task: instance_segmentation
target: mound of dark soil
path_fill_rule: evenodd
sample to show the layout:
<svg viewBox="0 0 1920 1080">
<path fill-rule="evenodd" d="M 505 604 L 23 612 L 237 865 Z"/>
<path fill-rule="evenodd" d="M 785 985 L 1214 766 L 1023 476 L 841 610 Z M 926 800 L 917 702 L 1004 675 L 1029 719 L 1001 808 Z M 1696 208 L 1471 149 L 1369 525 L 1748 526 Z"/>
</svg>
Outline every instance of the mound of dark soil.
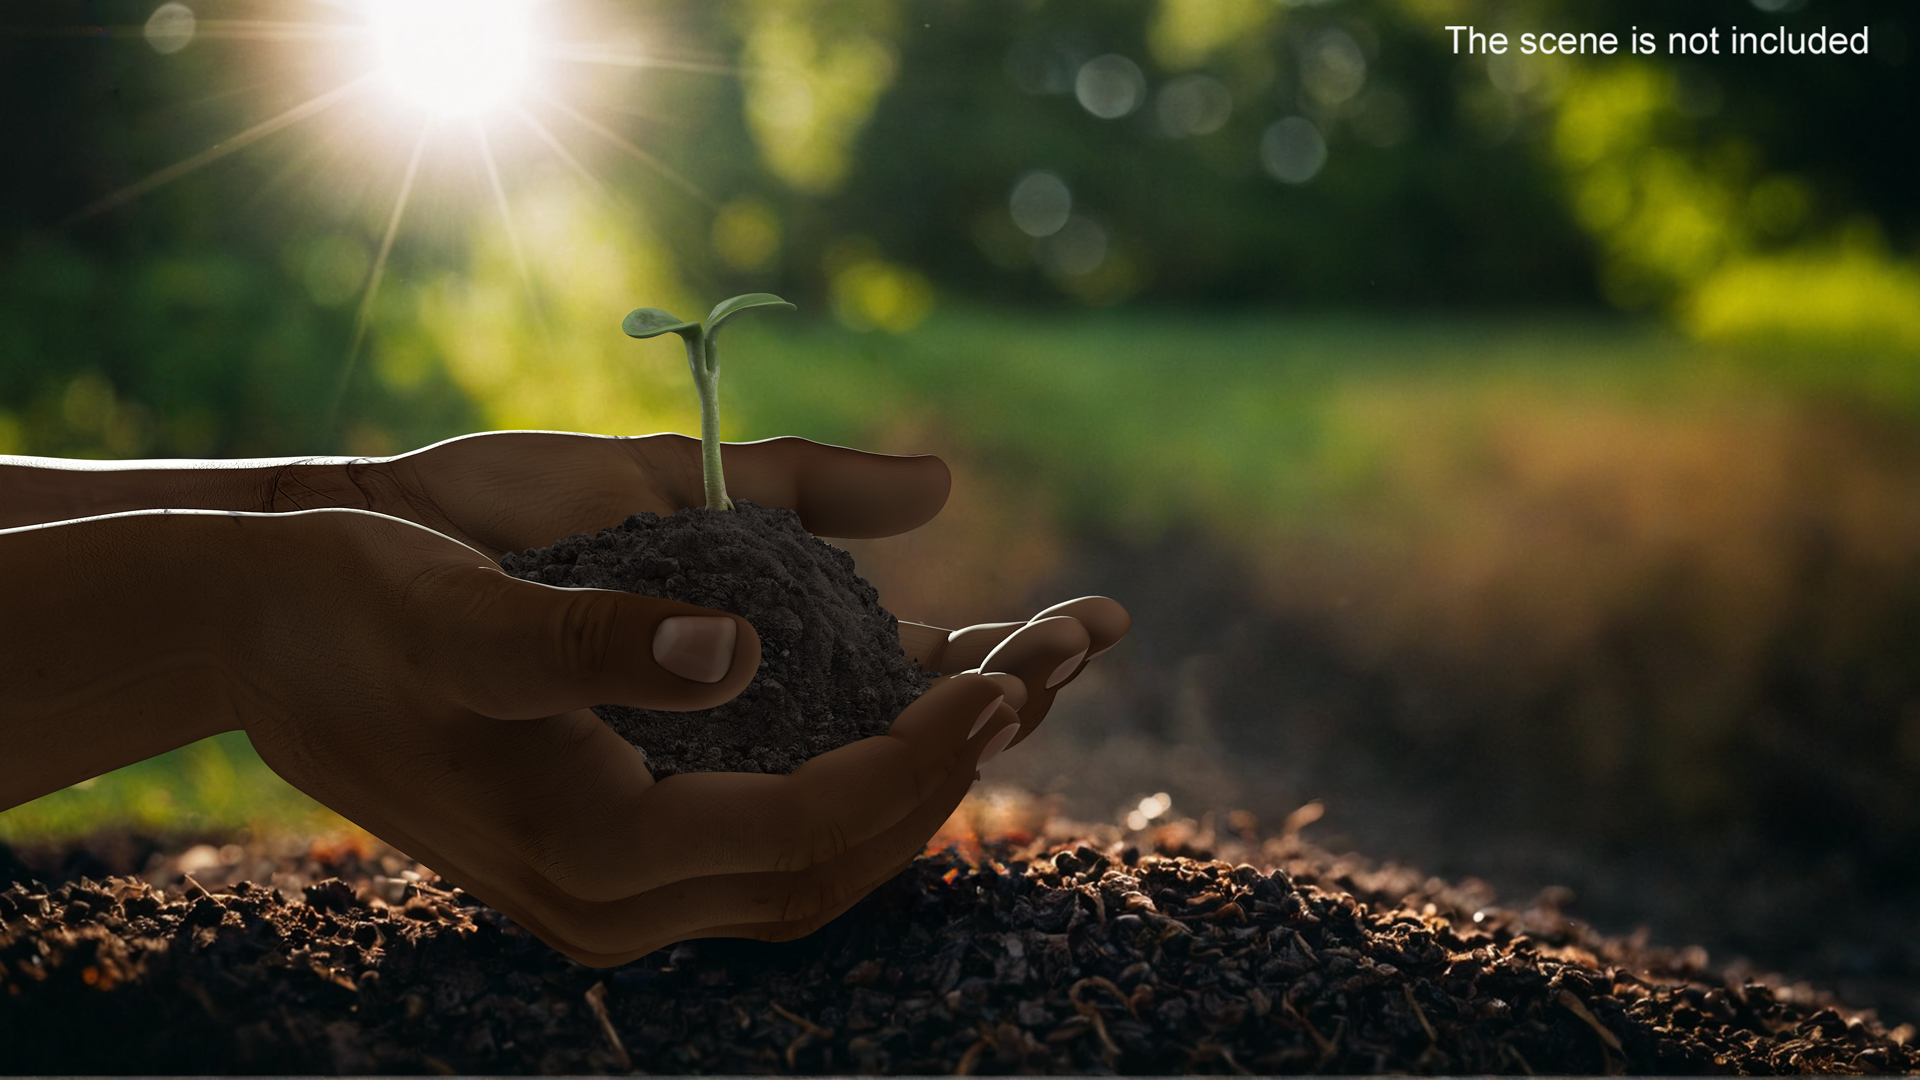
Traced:
<svg viewBox="0 0 1920 1080">
<path fill-rule="evenodd" d="M 603 704 L 593 711 L 644 754 L 655 778 L 699 770 L 789 774 L 811 757 L 886 731 L 901 711 L 929 687 L 929 677 L 908 659 L 899 647 L 897 619 L 879 605 L 877 591 L 856 573 L 851 555 L 808 534 L 793 511 L 736 501 L 733 512 L 693 508 L 665 518 L 643 512 L 593 536 L 575 535 L 546 548 L 503 557 L 502 566 L 511 574 L 548 585 L 621 590 L 728 611 L 744 617 L 758 632 L 763 646 L 761 668 L 736 699 L 713 709 L 680 713 Z"/>
<path fill-rule="evenodd" d="M 9 1072 L 1038 1072 L 1412 1071 L 1417 1072 L 1895 1072 L 1920 1068 L 1909 1028 L 1889 1034 L 1869 1015 L 1847 1015 L 1814 991 L 1707 970 L 1697 949 L 1676 953 L 1600 936 L 1549 911 L 1481 907 L 1471 892 L 1402 872 L 1356 873 L 1307 850 L 1270 869 L 1201 858 L 1037 844 L 964 861 L 953 852 L 924 858 L 818 934 L 784 945 L 718 940 L 685 943 L 608 972 L 574 965 L 460 890 L 408 879 L 391 852 L 317 851 L 290 860 L 271 880 L 334 873 L 292 894 L 245 881 L 210 890 L 158 868 L 183 884 L 159 888 L 133 877 L 13 886 L 0 895 L 0 1061 Z M 231 872 L 252 856 L 232 847 Z"/>
</svg>

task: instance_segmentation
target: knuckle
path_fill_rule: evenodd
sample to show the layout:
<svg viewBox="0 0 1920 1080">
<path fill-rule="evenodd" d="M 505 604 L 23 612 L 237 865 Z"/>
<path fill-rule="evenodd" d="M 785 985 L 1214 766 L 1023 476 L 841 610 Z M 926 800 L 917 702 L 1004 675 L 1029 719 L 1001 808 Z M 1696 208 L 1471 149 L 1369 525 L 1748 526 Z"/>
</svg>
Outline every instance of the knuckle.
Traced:
<svg viewBox="0 0 1920 1080">
<path fill-rule="evenodd" d="M 523 861 L 557 889 L 574 899 L 590 899 L 591 883 L 567 850 L 569 846 L 544 830 L 533 830 L 522 834 L 515 845 Z"/>
<path fill-rule="evenodd" d="M 618 597 L 597 593 L 582 593 L 569 597 L 553 627 L 553 651 L 564 678 L 577 681 L 597 677 L 605 671 L 619 627 L 620 605 Z"/>
<path fill-rule="evenodd" d="M 771 854 L 771 863 L 765 868 L 773 872 L 798 872 L 812 863 L 812 831 L 807 824 L 809 813 L 792 794 L 789 784 L 782 793 L 767 801 L 765 810 L 733 822 L 726 831 L 733 838 L 730 846 L 736 850 L 765 850 Z"/>
<path fill-rule="evenodd" d="M 587 903 L 569 898 L 561 899 L 548 897 L 535 903 L 533 914 L 549 931 L 567 943 L 571 948 L 590 955 L 611 956 L 627 950 L 632 943 L 607 924 L 605 918 L 594 918 L 589 912 Z"/>
<path fill-rule="evenodd" d="M 808 920 L 835 906 L 834 891 L 829 882 L 812 873 L 803 873 L 786 889 L 778 921 L 785 923 Z"/>
<path fill-rule="evenodd" d="M 837 817 L 831 817 L 817 825 L 813 833 L 812 854 L 812 862 L 816 864 L 826 862 L 846 852 L 852 846 L 844 827 Z"/>
</svg>

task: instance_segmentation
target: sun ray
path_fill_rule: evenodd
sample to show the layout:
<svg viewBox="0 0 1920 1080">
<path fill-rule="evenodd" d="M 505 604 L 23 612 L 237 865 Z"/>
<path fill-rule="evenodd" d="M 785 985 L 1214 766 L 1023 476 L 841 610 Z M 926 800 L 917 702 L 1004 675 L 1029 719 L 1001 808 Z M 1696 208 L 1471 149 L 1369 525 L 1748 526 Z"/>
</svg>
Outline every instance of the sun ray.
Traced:
<svg viewBox="0 0 1920 1080">
<path fill-rule="evenodd" d="M 611 201 L 614 196 L 606 184 L 573 155 L 550 129 L 537 118 L 524 109 L 516 108 L 515 113 L 572 171 L 602 197 Z"/>
<path fill-rule="evenodd" d="M 338 130 L 322 136 L 293 156 L 250 194 L 247 199 L 234 210 L 232 216 L 237 221 L 246 220 L 261 209 L 270 197 L 284 189 L 297 178 L 311 173 L 313 164 L 324 157 L 341 157 L 341 144 L 346 136 Z"/>
<path fill-rule="evenodd" d="M 485 165 L 493 195 L 500 213 L 523 290 L 528 310 L 550 362 L 558 355 L 545 307 L 535 287 L 530 264 L 526 256 L 518 228 L 484 127 L 476 119 L 472 128 Z"/>
<path fill-rule="evenodd" d="M 344 85 L 309 100 L 269 119 L 260 122 L 188 158 L 159 170 L 145 178 L 89 205 L 60 223 L 60 229 L 126 204 L 166 184 L 296 123 L 321 113 L 356 93 L 371 83 L 371 76 L 363 76 Z"/>
<path fill-rule="evenodd" d="M 365 33 L 364 28 L 336 23 L 299 23 L 270 20 L 196 20 L 193 38 L 251 41 L 305 41 L 342 39 Z M 111 40 L 138 40 L 146 36 L 146 26 L 137 24 L 104 25 L 106 24 L 45 27 L 0 27 L 0 38 L 105 38 Z"/>
<path fill-rule="evenodd" d="M 539 95 L 548 105 L 595 134 L 627 152 L 706 205 L 715 206 L 715 200 L 693 183 L 656 156 L 646 151 L 612 129 L 585 115 L 552 95 L 543 92 Z"/>
<path fill-rule="evenodd" d="M 370 327 L 372 311 L 399 228 L 410 200 L 415 181 L 433 125 L 431 120 L 423 124 L 414 146 L 356 315 L 353 334 L 326 418 L 325 429 L 333 428 L 358 356 Z"/>
<path fill-rule="evenodd" d="M 565 43 L 551 43 L 538 46 L 538 54 L 544 58 L 574 63 L 632 68 L 648 68 L 732 77 L 739 77 L 745 71 L 739 66 L 700 61 L 682 60 L 650 55 L 616 51 L 600 45 Z"/>
<path fill-rule="evenodd" d="M 201 20 L 196 23 L 194 34 L 195 38 L 241 41 L 270 42 L 298 42 L 340 40 L 366 36 L 365 27 L 338 23 L 304 23 L 269 20 L 236 20 Z"/>
<path fill-rule="evenodd" d="M 684 127 L 687 122 L 683 116 L 635 107 L 627 104 L 597 103 L 597 110 L 603 113 L 608 113 L 623 117 L 629 117 L 652 124 L 670 127 Z"/>
<path fill-rule="evenodd" d="M 515 265 L 530 306 L 537 314 L 539 307 L 528 262 L 514 216 L 485 129 L 478 121 L 473 121 L 472 128 L 485 168 L 493 196 L 501 217 Z"/>
</svg>

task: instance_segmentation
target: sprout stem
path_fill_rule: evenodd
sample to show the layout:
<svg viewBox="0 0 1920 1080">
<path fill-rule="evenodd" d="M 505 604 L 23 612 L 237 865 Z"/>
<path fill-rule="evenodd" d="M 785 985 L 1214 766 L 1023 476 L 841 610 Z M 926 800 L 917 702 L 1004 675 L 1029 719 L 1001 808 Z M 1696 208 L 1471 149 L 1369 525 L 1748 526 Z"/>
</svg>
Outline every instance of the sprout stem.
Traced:
<svg viewBox="0 0 1920 1080">
<path fill-rule="evenodd" d="M 742 311 L 765 308 L 795 309 L 792 304 L 770 293 L 750 293 L 730 298 L 717 305 L 703 323 L 685 321 L 659 308 L 640 308 L 629 313 L 622 322 L 623 331 L 632 338 L 647 339 L 671 332 L 680 336 L 686 346 L 690 370 L 700 399 L 702 470 L 707 509 L 728 510 L 735 509 L 727 494 L 723 475 L 718 412 L 718 379 L 717 336 L 723 324 Z"/>
<path fill-rule="evenodd" d="M 719 430 L 717 354 L 713 346 L 715 334 L 686 335 L 685 341 L 689 362 L 700 400 L 702 470 L 707 509 L 732 510 L 733 505 L 727 494 L 723 473 Z"/>
</svg>

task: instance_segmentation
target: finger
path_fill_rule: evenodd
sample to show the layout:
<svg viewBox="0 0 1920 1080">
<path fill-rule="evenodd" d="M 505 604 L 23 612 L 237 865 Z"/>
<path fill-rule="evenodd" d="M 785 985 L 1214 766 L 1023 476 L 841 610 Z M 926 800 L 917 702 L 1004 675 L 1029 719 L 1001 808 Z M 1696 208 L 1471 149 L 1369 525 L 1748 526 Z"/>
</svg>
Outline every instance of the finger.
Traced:
<svg viewBox="0 0 1920 1080">
<path fill-rule="evenodd" d="M 534 719 L 606 702 L 675 712 L 709 708 L 734 698 L 750 682 L 760 663 L 759 637 L 747 620 L 730 613 L 618 591 L 556 588 L 513 578 L 490 566 L 462 566 L 421 579 L 406 595 L 406 614 L 417 629 L 415 640 L 434 643 L 428 666 L 449 698 L 476 713 L 501 719 Z"/>
<path fill-rule="evenodd" d="M 795 510 L 808 530 L 818 535 L 845 538 L 875 538 L 903 533 L 930 521 L 946 503 L 951 487 L 951 473 L 939 457 L 880 455 L 788 436 L 751 443 L 722 445 L 722 457 L 730 494 L 764 505 L 784 506 Z"/>
<path fill-rule="evenodd" d="M 1084 657 L 1063 676 L 1058 668 L 1050 678 L 1051 685 L 1043 685 L 1019 710 L 1023 726 L 1010 745 L 1017 745 L 1033 735 L 1049 712 L 1058 693 L 1077 678 L 1093 658 L 1108 650 L 1126 634 L 1131 626 L 1131 617 L 1124 607 L 1107 597 L 1084 597 L 1049 608 L 1035 616 L 1035 621 L 1067 615 L 1081 621 L 1089 635 L 1089 648 Z"/>
<path fill-rule="evenodd" d="M 688 937 L 741 937 L 769 941 L 785 941 L 806 935 L 838 917 L 873 890 L 907 868 L 923 852 L 928 841 L 951 816 L 973 784 L 977 760 L 966 755 L 944 779 L 935 794 L 892 828 L 832 861 L 786 877 L 779 883 L 787 909 L 780 917 L 706 926 L 683 934 Z M 1015 722 L 1010 710 L 1001 705 L 996 718 L 977 741 L 990 745 L 1000 732 Z"/>
<path fill-rule="evenodd" d="M 1089 649 L 1086 659 L 1090 659 L 1109 649 L 1126 635 L 1131 626 L 1131 616 L 1122 605 L 1106 597 L 1088 596 L 1058 604 L 1041 612 L 1028 621 L 980 624 L 953 631 L 944 644 L 936 647 L 922 641 L 933 628 L 903 623 L 901 633 L 904 648 L 909 635 L 908 626 L 912 625 L 916 646 L 936 653 L 938 667 L 928 670 L 965 671 L 978 668 L 990 652 L 1013 633 L 1029 623 L 1053 617 L 1066 616 L 1078 619 L 1089 633 Z"/>
<path fill-rule="evenodd" d="M 382 802 L 363 815 L 353 799 L 328 800 L 353 810 L 352 818 L 523 925 L 543 941 L 585 964 L 602 967 L 622 963 L 672 942 L 714 933 L 706 927 L 780 924 L 783 936 L 796 936 L 822 924 L 908 863 L 952 812 L 972 782 L 979 760 L 1017 721 L 1005 704 L 996 702 L 993 722 L 952 759 L 931 796 L 889 829 L 837 857 L 794 872 L 728 874 L 670 883 L 638 895 L 600 903 L 568 894 L 526 860 L 487 835 L 484 807 L 469 807 L 469 814 L 410 814 L 408 820 L 433 820 L 445 835 L 430 844 L 391 821 L 391 806 Z M 544 773 L 538 747 L 568 741 L 557 730 L 519 745 L 512 736 L 536 725 L 501 724 L 478 734 L 489 741 L 505 740 L 507 755 L 526 762 L 533 773 Z M 593 776 L 583 775 L 576 780 L 582 787 L 595 787 Z"/>
<path fill-rule="evenodd" d="M 1118 602 L 1104 596 L 1087 596 L 1057 604 L 1035 615 L 1032 622 L 1054 617 L 1067 616 L 1077 619 L 1087 631 L 1090 641 L 1087 659 L 1091 659 L 1110 649 L 1128 633 L 1132 624 L 1130 613 Z"/>
<path fill-rule="evenodd" d="M 1058 689 L 1081 668 L 1091 644 L 1091 638 L 1084 626 L 1071 616 L 1049 616 L 1026 624 L 1010 636 L 982 661 L 983 669 L 1016 675 L 1027 688 L 1027 700 L 1019 709 L 1021 728 L 1014 739 L 1013 746 L 1030 737 L 1047 715 Z"/>
<path fill-rule="evenodd" d="M 1024 626 L 1026 622 L 1006 622 L 974 625 L 952 632 L 940 653 L 940 670 L 958 672 L 973 670 L 980 667 L 981 662 L 1005 639 Z"/>
<path fill-rule="evenodd" d="M 878 834 L 832 858 L 792 871 L 719 874 L 670 882 L 642 893 L 602 903 L 563 894 L 545 881 L 524 882 L 536 896 L 530 915 L 572 955 L 615 957 L 640 955 L 666 942 L 713 934 L 714 928 L 786 924 L 793 933 L 809 932 L 882 881 L 902 863 L 911 860 L 952 813 L 973 783 L 978 756 L 1016 723 L 1011 711 L 1000 705 L 995 720 L 954 759 L 927 799 Z"/>
<path fill-rule="evenodd" d="M 1078 620 L 1068 616 L 1055 616 L 1031 622 L 1015 631 L 981 661 L 981 670 L 1013 674 L 1028 686 L 1030 694 L 1059 685 L 1076 670 L 1088 652 L 1091 639 L 1086 629 Z"/>
<path fill-rule="evenodd" d="M 540 872 L 571 895 L 592 901 L 631 896 L 687 879 L 764 871 L 795 871 L 835 858 L 901 821 L 928 798 L 958 761 L 975 762 L 988 736 L 974 726 L 1006 693 L 992 678 L 970 675 L 940 680 L 901 714 L 887 735 L 861 740 L 808 761 L 790 776 L 736 773 L 686 773 L 649 785 L 607 783 L 590 791 L 570 782 L 567 768 L 520 769 L 520 774 L 552 777 L 538 794 L 545 809 L 539 820 L 509 819 L 480 800 L 467 812 L 495 818 L 515 849 L 539 853 Z M 540 747 L 529 744 L 522 753 L 538 756 Z"/>
<path fill-rule="evenodd" d="M 925 671 L 938 673 L 950 631 L 928 625 L 898 621 L 898 636 L 902 650 L 909 659 Z"/>
<path fill-rule="evenodd" d="M 832 922 L 862 901 L 875 890 L 911 867 L 913 859 L 909 859 L 881 874 L 875 881 L 855 891 L 839 905 L 812 918 L 785 922 L 757 924 L 742 924 L 710 928 L 699 932 L 698 937 L 729 937 L 774 942 L 792 941 L 805 936 Z"/>
<path fill-rule="evenodd" d="M 773 942 L 791 941 L 815 931 L 845 913 L 880 886 L 907 870 L 924 850 L 927 841 L 951 815 L 973 782 L 969 777 L 957 796 L 944 789 L 901 835 L 914 846 L 912 854 L 856 887 L 837 890 L 838 900 L 815 914 L 767 922 L 746 922 L 687 929 L 682 925 L 663 933 L 658 926 L 655 933 L 633 946 L 609 952 L 584 949 L 524 910 L 504 908 L 488 902 L 555 949 L 587 966 L 599 968 L 617 966 L 678 942 L 696 938 L 728 937 Z M 899 850 L 902 845 L 887 837 L 885 843 L 868 854 Z M 840 873 L 858 872 L 851 855 L 836 871 Z M 876 860 L 867 856 L 859 861 L 863 866 Z M 956 773 L 970 776 L 964 763 Z"/>
</svg>

